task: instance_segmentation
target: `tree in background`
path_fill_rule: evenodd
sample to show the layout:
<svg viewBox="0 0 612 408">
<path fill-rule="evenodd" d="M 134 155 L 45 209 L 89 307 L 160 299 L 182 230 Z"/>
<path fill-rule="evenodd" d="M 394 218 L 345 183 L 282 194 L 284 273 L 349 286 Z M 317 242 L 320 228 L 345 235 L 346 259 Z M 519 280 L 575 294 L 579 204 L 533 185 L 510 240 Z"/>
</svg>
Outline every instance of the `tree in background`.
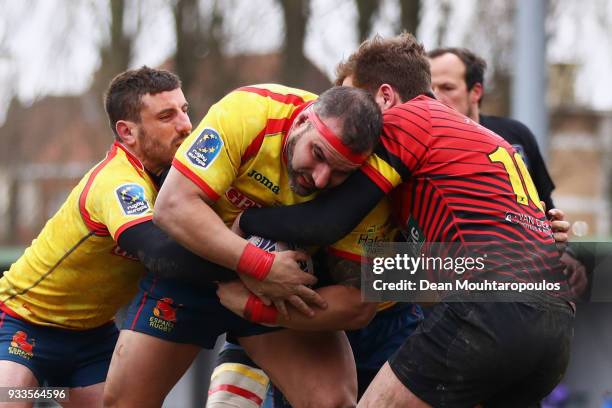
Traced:
<svg viewBox="0 0 612 408">
<path fill-rule="evenodd" d="M 131 34 L 127 32 L 124 22 L 126 13 L 126 0 L 109 0 L 110 14 L 110 20 L 108 26 L 108 40 L 100 47 L 100 66 L 94 76 L 91 90 L 100 93 L 105 89 L 112 78 L 120 72 L 124 71 L 129 65 L 132 57 L 135 35 L 139 31 L 141 23 L 141 17 L 136 12 L 136 23 L 135 34 Z"/>
<path fill-rule="evenodd" d="M 381 6 L 381 2 L 377 0 L 355 0 L 358 14 L 357 29 L 359 42 L 363 41 L 373 34 L 372 29 Z M 398 0 L 399 6 L 399 17 L 395 31 L 398 34 L 404 31 L 409 32 L 416 36 L 421 14 L 421 0 Z"/>
<path fill-rule="evenodd" d="M 0 130 L 0 142 L 11 149 L 1 149 L 0 188 L 8 190 L 8 203 L 0 207 L 0 216 L 9 223 L 0 223 L 0 242 L 19 244 L 27 243 L 62 201 L 67 193 L 86 169 L 102 155 L 112 141 L 102 103 L 102 94 L 112 76 L 128 67 L 132 54 L 135 35 L 139 30 L 140 13 L 132 13 L 130 20 L 136 24 L 131 32 L 125 23 L 128 0 L 109 0 L 107 14 L 102 4 L 92 1 L 76 3 L 70 7 L 57 7 L 48 9 L 48 20 L 41 22 L 37 7 L 41 7 L 41 3 L 29 2 L 13 9 L 14 14 L 21 13 L 38 20 L 17 15 L 5 16 L 5 23 L 10 29 L 12 44 L 8 45 L 8 59 L 16 59 L 21 48 L 16 45 L 20 28 L 43 33 L 49 45 L 36 51 L 36 57 L 43 56 L 45 65 L 39 71 L 41 76 L 52 84 L 55 79 L 69 79 L 82 38 L 79 30 L 88 29 L 92 34 L 91 40 L 99 44 L 99 65 L 92 77 L 90 88 L 80 95 L 37 96 L 30 106 L 25 106 L 17 99 L 19 67 L 12 65 L 14 81 L 11 86 L 11 101 L 6 121 Z M 93 21 L 93 27 L 83 27 L 87 19 Z M 31 64 L 38 64 L 33 57 Z"/>
<path fill-rule="evenodd" d="M 477 0 L 475 12 L 471 19 L 473 23 L 463 39 L 462 45 L 473 50 L 487 60 L 487 75 L 485 96 L 483 100 L 483 112 L 507 116 L 510 112 L 510 98 L 513 43 L 515 3 L 501 0 Z M 486 42 L 481 38 L 487 38 Z"/>
<path fill-rule="evenodd" d="M 400 8 L 400 31 L 407 31 L 414 34 L 416 36 L 420 20 L 422 5 L 421 0 L 399 0 Z"/>
<path fill-rule="evenodd" d="M 174 56 L 175 70 L 179 76 L 185 88 L 190 88 L 195 80 L 198 62 L 206 54 L 206 42 L 198 0 L 177 0 L 175 6 L 172 10 L 175 24 L 176 40 L 176 51 Z"/>
<path fill-rule="evenodd" d="M 368 38 L 372 30 L 376 13 L 378 12 L 380 6 L 380 2 L 376 0 L 355 0 L 356 5 L 358 13 L 357 28 L 359 42 L 361 42 Z"/>
<path fill-rule="evenodd" d="M 178 0 L 172 8 L 175 25 L 174 30 L 176 38 L 176 48 L 171 69 L 177 73 L 181 79 L 186 96 L 190 103 L 192 113 L 197 117 L 201 116 L 214 100 L 218 99 L 228 91 L 228 87 L 236 83 L 235 67 L 228 63 L 223 45 L 226 41 L 224 34 L 224 16 L 220 1 L 212 0 L 204 8 L 200 0 Z M 214 80 L 203 81 L 203 66 L 207 61 L 209 65 L 214 65 Z"/>
<path fill-rule="evenodd" d="M 304 54 L 304 45 L 307 25 L 310 15 L 310 0 L 276 0 L 282 9 L 285 30 L 284 42 L 281 50 L 282 56 L 282 60 L 280 80 L 284 84 L 296 86 L 303 86 L 305 72 L 308 62 Z"/>
</svg>

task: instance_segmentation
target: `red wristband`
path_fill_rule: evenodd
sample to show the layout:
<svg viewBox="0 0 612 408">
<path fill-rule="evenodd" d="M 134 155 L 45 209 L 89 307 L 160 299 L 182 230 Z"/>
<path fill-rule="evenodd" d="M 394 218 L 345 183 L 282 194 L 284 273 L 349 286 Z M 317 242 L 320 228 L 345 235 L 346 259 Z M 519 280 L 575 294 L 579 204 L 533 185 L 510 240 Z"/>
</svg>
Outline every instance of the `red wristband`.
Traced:
<svg viewBox="0 0 612 408">
<path fill-rule="evenodd" d="M 244 315 L 246 319 L 256 323 L 275 324 L 277 323 L 278 313 L 277 309 L 273 306 L 266 306 L 255 294 L 251 294 L 248 299 L 244 311 Z"/>
<path fill-rule="evenodd" d="M 275 257 L 275 254 L 261 249 L 250 243 L 248 243 L 243 252 L 236 268 L 237 272 L 249 275 L 259 280 L 264 280 L 270 271 Z"/>
</svg>

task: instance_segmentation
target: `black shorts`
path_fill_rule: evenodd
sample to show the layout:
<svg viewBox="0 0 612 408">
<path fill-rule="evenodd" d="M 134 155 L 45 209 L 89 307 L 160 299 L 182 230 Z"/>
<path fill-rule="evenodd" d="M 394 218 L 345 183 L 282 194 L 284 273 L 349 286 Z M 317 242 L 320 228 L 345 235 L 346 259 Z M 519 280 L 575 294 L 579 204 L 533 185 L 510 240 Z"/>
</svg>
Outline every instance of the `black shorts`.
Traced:
<svg viewBox="0 0 612 408">
<path fill-rule="evenodd" d="M 445 302 L 436 305 L 417 329 L 389 361 L 390 367 L 397 377 L 408 389 L 422 400 L 435 407 L 473 407 L 478 404 L 488 407 L 522 407 L 539 406 L 539 402 L 561 381 L 568 363 L 571 339 L 573 335 L 573 309 L 566 301 L 541 294 L 528 294 L 523 302 Z"/>
</svg>

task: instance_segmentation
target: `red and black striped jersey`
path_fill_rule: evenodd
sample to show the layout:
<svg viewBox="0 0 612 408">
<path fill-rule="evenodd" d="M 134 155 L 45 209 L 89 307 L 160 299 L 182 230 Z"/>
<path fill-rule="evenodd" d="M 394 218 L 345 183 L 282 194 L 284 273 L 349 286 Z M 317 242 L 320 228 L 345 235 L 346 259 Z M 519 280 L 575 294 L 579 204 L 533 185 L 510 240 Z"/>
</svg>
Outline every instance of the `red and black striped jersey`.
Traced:
<svg viewBox="0 0 612 408">
<path fill-rule="evenodd" d="M 397 213 L 403 226 L 418 224 L 425 242 L 457 242 L 468 245 L 478 243 L 507 246 L 502 250 L 498 248 L 497 252 L 504 252 L 497 269 L 499 273 L 520 281 L 564 281 L 563 275 L 559 273 L 559 258 L 550 227 L 542 208 L 537 192 L 521 158 L 504 139 L 436 100 L 423 95 L 384 112 L 384 128 L 380 146 L 362 170 L 386 193 L 397 187 L 394 194 Z"/>
</svg>

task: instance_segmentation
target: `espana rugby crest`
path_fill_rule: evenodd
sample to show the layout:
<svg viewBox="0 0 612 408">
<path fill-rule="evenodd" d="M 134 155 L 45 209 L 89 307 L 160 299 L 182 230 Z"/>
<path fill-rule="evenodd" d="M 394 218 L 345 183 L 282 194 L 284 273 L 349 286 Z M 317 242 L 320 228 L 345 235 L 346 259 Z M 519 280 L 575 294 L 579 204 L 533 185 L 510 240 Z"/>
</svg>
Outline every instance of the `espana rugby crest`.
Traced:
<svg viewBox="0 0 612 408">
<path fill-rule="evenodd" d="M 186 153 L 186 156 L 192 164 L 205 169 L 212 164 L 219 154 L 223 145 L 223 141 L 220 137 L 217 131 L 211 128 L 204 128 L 200 134 L 190 147 Z"/>
<path fill-rule="evenodd" d="M 145 197 L 144 188 L 137 184 L 124 184 L 116 189 L 116 195 L 125 215 L 131 216 L 136 215 L 140 215 L 146 212 L 151 208 Z"/>
</svg>

